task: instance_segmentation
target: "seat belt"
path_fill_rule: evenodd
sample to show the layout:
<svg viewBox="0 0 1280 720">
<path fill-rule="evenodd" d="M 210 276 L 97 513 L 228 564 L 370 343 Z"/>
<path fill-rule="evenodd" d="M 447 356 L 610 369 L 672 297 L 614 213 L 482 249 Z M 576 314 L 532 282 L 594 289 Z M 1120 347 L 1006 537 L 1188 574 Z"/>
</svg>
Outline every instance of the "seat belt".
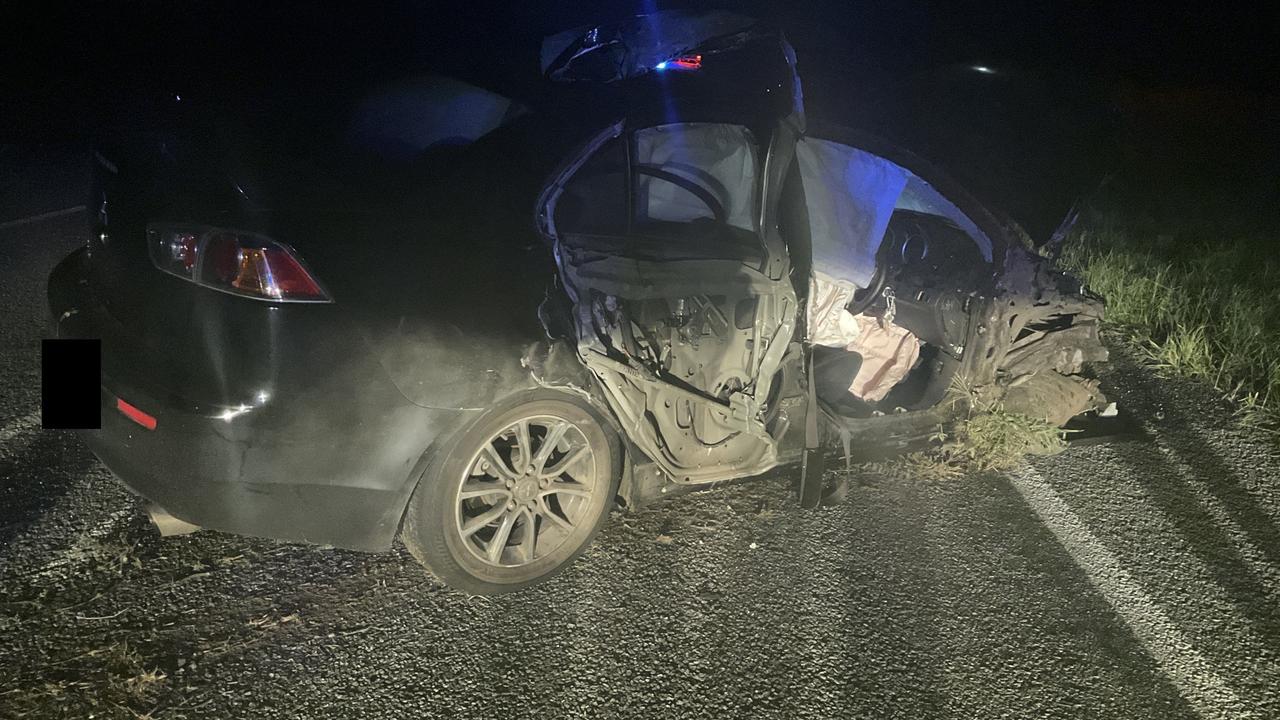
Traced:
<svg viewBox="0 0 1280 720">
<path fill-rule="evenodd" d="M 812 346 L 807 344 L 804 349 L 807 385 L 807 400 L 805 416 L 805 447 L 802 457 L 799 496 L 801 508 L 815 508 L 821 501 L 825 463 L 825 459 L 820 447 L 820 441 L 818 429 L 818 417 L 819 409 L 816 392 Z"/>
</svg>

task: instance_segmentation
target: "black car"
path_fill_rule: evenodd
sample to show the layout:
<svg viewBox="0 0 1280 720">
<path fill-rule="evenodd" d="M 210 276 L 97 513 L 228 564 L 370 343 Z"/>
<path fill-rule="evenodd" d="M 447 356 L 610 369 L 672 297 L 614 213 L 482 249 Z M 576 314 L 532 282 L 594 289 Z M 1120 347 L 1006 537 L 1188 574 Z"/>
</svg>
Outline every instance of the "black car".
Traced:
<svg viewBox="0 0 1280 720">
<path fill-rule="evenodd" d="M 532 111 L 479 92 L 465 103 L 460 85 L 435 79 L 378 91 L 399 103 L 464 102 L 473 131 L 428 133 L 392 128 L 378 111 L 341 126 L 379 156 L 412 155 L 394 171 L 344 155 L 290 124 L 250 152 L 247 133 L 230 129 L 146 139 L 153 152 L 98 157 L 104 181 L 99 232 L 51 273 L 48 299 L 57 336 L 102 338 L 103 428 L 84 433 L 88 445 L 126 485 L 179 519 L 213 529 L 367 550 L 388 550 L 397 536 L 438 579 L 472 594 L 509 591 L 546 579 L 583 551 L 616 504 L 625 508 L 798 462 L 801 503 L 815 506 L 823 493 L 821 459 L 828 449 L 908 448 L 966 411 L 968 396 L 956 387 L 978 388 L 1010 409 L 1059 423 L 1107 404 L 1084 368 L 1107 357 L 1096 335 L 1102 303 L 1032 250 L 1018 232 L 915 157 L 844 129 L 807 123 L 794 55 L 780 34 L 739 16 L 666 13 L 621 26 L 575 30 L 549 40 L 543 54 L 548 103 Z"/>
</svg>

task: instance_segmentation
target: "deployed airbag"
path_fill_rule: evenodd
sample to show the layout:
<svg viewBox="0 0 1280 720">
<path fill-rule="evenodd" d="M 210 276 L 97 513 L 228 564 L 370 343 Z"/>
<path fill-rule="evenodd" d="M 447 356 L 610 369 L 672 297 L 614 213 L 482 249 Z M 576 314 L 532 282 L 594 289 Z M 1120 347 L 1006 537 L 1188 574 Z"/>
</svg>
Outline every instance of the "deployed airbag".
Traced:
<svg viewBox="0 0 1280 720">
<path fill-rule="evenodd" d="M 920 346 L 918 339 L 907 329 L 882 319 L 860 314 L 855 319 L 860 329 L 857 339 L 848 346 L 847 350 L 861 354 L 863 362 L 850 388 L 851 393 L 868 402 L 877 402 L 883 399 L 891 389 L 905 378 L 918 359 Z"/>
<path fill-rule="evenodd" d="M 812 345 L 843 348 L 854 342 L 860 333 L 860 327 L 853 315 L 846 310 L 857 288 L 852 283 L 842 282 L 822 272 L 815 271 L 811 274 L 807 318 L 808 340 Z"/>
<path fill-rule="evenodd" d="M 852 315 L 846 308 L 856 288 L 851 283 L 843 282 L 821 272 L 814 272 L 811 277 L 807 319 L 808 325 L 808 341 L 814 345 L 843 349 L 861 355 L 862 363 L 849 388 L 849 392 L 867 402 L 879 402 L 909 373 L 919 357 L 920 342 L 910 331 L 889 321 L 868 315 Z"/>
<path fill-rule="evenodd" d="M 807 137 L 798 142 L 796 150 L 809 219 L 814 265 L 836 279 L 866 288 L 874 271 L 876 254 L 899 196 L 907 183 L 907 171 L 893 163 L 872 154 L 833 142 Z"/>
</svg>

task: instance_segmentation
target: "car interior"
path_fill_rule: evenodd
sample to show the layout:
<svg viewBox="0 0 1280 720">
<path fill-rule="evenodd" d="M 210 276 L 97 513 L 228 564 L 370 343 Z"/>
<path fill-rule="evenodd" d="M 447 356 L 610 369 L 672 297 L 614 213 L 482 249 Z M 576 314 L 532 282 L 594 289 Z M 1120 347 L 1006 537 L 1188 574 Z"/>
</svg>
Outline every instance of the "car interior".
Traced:
<svg viewBox="0 0 1280 720">
<path fill-rule="evenodd" d="M 859 149 L 806 137 L 797 144 L 797 164 L 783 191 L 782 231 L 789 244 L 813 248 L 809 338 L 813 345 L 815 382 L 819 400 L 834 415 L 855 418 L 926 409 L 942 400 L 962 359 L 969 325 L 968 298 L 992 280 L 991 243 L 976 225 L 925 181 L 904 168 Z M 825 316 L 817 311 L 825 305 L 815 293 L 845 300 L 835 307 L 828 300 Z"/>
<path fill-rule="evenodd" d="M 814 277 L 841 296 L 844 319 L 825 319 L 844 329 L 818 339 L 820 318 L 809 317 L 818 397 L 832 414 L 856 418 L 930 408 L 943 398 L 960 363 L 969 326 L 968 298 L 992 279 L 991 241 L 953 204 L 922 179 L 894 163 L 859 149 L 806 137 L 798 143 L 796 161 L 783 190 L 779 228 L 788 244 L 812 247 Z M 579 266 L 596 258 L 619 257 L 648 261 L 703 260 L 730 261 L 716 267 L 760 266 L 765 254 L 754 222 L 760 147 L 746 127 L 710 123 L 681 123 L 642 129 L 609 141 L 579 168 L 555 203 L 555 228 L 572 263 Z M 653 299 L 632 304 L 637 317 L 681 317 L 677 299 Z M 739 308 L 720 308 L 720 314 L 739 325 L 752 322 Z M 717 307 L 717 298 L 691 299 L 686 307 Z"/>
<path fill-rule="evenodd" d="M 754 191 L 759 160 L 751 132 L 740 126 L 709 123 L 684 123 L 641 129 L 634 133 L 634 158 L 628 158 L 628 144 L 621 136 L 607 143 L 578 170 L 557 200 L 555 224 L 565 242 L 583 250 L 650 260 L 723 259 L 759 265 L 764 253 L 753 224 Z M 628 192 L 627 167 L 635 168 L 634 191 Z"/>
</svg>

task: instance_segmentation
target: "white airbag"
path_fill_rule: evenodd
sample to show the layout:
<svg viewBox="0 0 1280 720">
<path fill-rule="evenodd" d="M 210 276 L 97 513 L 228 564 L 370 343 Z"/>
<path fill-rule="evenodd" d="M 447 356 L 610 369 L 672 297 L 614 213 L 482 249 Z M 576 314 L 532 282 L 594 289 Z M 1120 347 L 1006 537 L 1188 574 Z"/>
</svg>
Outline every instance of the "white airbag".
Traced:
<svg viewBox="0 0 1280 720">
<path fill-rule="evenodd" d="M 905 378 L 919 358 L 920 341 L 908 330 L 891 322 L 865 315 L 859 315 L 854 318 L 860 329 L 857 339 L 845 348 L 862 355 L 862 364 L 850 387 L 850 392 L 867 402 L 877 402 L 883 399 L 891 389 Z"/>
<path fill-rule="evenodd" d="M 845 309 L 852 299 L 856 286 L 848 282 L 843 282 L 821 272 L 815 271 L 811 274 L 807 321 L 808 340 L 811 344 L 829 347 L 846 347 L 858 338 L 860 327 L 853 316 Z"/>
<path fill-rule="evenodd" d="M 853 283 L 861 287 L 867 286 L 875 268 L 875 257 L 898 198 L 907 182 L 907 171 L 888 160 L 841 144 L 813 138 L 804 138 L 797 145 L 796 152 L 804 188 L 813 256 L 813 265 L 839 280 Z"/>
</svg>

